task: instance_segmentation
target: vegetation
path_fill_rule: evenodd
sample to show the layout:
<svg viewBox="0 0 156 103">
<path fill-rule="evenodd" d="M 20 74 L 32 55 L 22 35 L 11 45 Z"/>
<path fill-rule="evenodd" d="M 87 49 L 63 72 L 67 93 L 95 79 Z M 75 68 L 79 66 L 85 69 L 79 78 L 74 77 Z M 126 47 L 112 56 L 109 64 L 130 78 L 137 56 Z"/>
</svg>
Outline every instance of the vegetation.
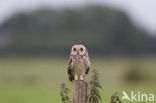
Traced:
<svg viewBox="0 0 156 103">
<path fill-rule="evenodd" d="M 120 11 L 108 8 L 97 6 L 87 6 L 82 8 L 74 9 L 60 9 L 62 10 L 44 8 L 40 9 L 30 12 L 24 13 L 20 13 L 11 17 L 3 23 L 0 27 L 0 37 L 2 40 L 0 43 L 0 51 L 1 55 L 8 54 L 39 54 L 43 55 L 50 54 L 54 55 L 57 54 L 65 54 L 69 53 L 71 46 L 76 43 L 81 43 L 87 46 L 90 53 L 94 53 L 96 55 L 107 55 L 111 54 L 116 55 L 137 55 L 152 54 L 156 54 L 156 50 L 155 46 L 156 42 L 156 38 L 152 37 L 147 33 L 143 30 L 138 27 L 134 26 L 133 24 L 125 13 Z"/>
<path fill-rule="evenodd" d="M 127 67 L 127 70 L 125 74 L 124 73 L 124 78 L 126 82 L 140 82 L 144 79 L 144 75 L 145 74 L 141 73 L 141 69 L 140 65 L 135 63 L 135 64 L 132 63 L 131 65 Z"/>
<path fill-rule="evenodd" d="M 118 95 L 117 94 L 119 93 L 115 92 L 117 93 L 113 93 L 115 94 L 111 96 L 111 102 L 109 103 L 121 103 L 121 101 Z"/>
<path fill-rule="evenodd" d="M 144 82 L 142 81 L 146 82 L 144 81 L 148 82 L 153 79 L 153 76 L 149 74 L 151 71 L 149 70 L 142 71 L 143 67 L 144 68 L 140 63 L 136 62 L 135 63 L 131 62 L 133 63 L 129 63 L 129 65 L 127 66 L 124 74 L 123 77 L 126 83 L 127 82 L 135 83 Z M 148 71 L 149 73 L 147 73 Z"/>
<path fill-rule="evenodd" d="M 70 98 L 68 96 L 69 89 L 66 87 L 65 83 L 62 83 L 61 86 L 61 91 L 60 92 L 62 103 L 71 103 Z"/>
<path fill-rule="evenodd" d="M 90 89 L 91 87 L 89 97 L 89 103 L 99 103 L 99 101 L 102 101 L 101 97 L 99 93 L 99 89 L 98 88 L 102 89 L 102 88 L 99 82 L 99 74 L 97 70 L 95 68 L 92 72 L 93 74 L 91 78 L 93 79 L 90 81 Z"/>
<path fill-rule="evenodd" d="M 1 56 L 0 61 L 0 103 L 61 103 L 60 92 L 59 94 L 60 88 L 61 87 L 57 87 L 62 83 L 65 83 L 67 88 L 72 88 L 71 82 L 69 82 L 67 72 L 65 68 L 67 67 L 67 59 L 44 57 L 41 58 L 37 57 L 24 57 L 26 58 L 18 57 L 14 57 L 3 58 Z M 122 58 L 93 58 L 92 56 L 92 68 L 96 67 L 101 76 L 100 77 L 100 83 L 103 88 L 104 89 L 100 90 L 100 94 L 102 99 L 102 103 L 110 103 L 110 96 L 117 90 L 120 94 L 124 90 L 129 93 L 133 90 L 137 92 L 138 91 L 146 93 L 151 93 L 156 94 L 156 81 L 155 83 L 156 77 L 156 59 L 152 58 L 140 58 L 136 59 Z M 129 82 L 125 82 L 123 76 L 127 69 L 127 66 L 131 65 L 132 62 L 137 62 L 138 60 L 141 65 L 141 71 L 154 77 L 153 79 L 146 82 L 144 80 L 138 84 Z M 86 76 L 85 80 L 90 80 L 92 74 L 93 73 L 89 72 L 89 75 Z M 130 102 L 125 100 L 123 103 L 128 103 Z M 69 97 L 71 97 L 71 92 L 69 92 Z"/>
</svg>

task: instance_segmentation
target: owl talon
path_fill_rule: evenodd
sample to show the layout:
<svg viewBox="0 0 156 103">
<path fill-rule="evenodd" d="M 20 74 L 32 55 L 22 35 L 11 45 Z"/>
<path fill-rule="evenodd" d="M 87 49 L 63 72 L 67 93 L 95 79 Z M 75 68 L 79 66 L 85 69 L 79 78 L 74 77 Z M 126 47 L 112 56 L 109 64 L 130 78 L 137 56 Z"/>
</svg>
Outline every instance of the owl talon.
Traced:
<svg viewBox="0 0 156 103">
<path fill-rule="evenodd" d="M 78 76 L 76 74 L 75 76 L 75 80 L 78 80 Z"/>
<path fill-rule="evenodd" d="M 80 76 L 80 80 L 84 80 L 83 76 Z"/>
</svg>

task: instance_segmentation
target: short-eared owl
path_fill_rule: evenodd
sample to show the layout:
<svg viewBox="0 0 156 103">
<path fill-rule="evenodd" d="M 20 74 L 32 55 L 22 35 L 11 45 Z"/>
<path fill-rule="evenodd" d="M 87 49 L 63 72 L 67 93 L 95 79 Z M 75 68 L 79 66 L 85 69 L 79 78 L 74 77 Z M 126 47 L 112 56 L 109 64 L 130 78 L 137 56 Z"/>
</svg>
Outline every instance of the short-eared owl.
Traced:
<svg viewBox="0 0 156 103">
<path fill-rule="evenodd" d="M 71 49 L 69 60 L 68 65 L 68 71 L 69 79 L 70 81 L 77 80 L 84 80 L 84 77 L 87 73 L 88 75 L 90 65 L 90 61 L 89 59 L 88 52 L 85 46 L 81 44 L 75 44 Z"/>
</svg>

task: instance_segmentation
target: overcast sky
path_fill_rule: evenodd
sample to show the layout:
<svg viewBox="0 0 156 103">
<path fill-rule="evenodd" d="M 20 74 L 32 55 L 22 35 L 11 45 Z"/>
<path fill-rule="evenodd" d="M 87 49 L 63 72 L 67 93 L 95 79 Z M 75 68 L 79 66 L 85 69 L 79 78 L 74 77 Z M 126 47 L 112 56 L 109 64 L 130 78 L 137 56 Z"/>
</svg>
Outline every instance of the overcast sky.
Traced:
<svg viewBox="0 0 156 103">
<path fill-rule="evenodd" d="M 33 9 L 35 9 L 42 6 L 46 6 L 55 8 L 66 7 L 78 7 L 84 5 L 91 4 L 99 4 L 108 6 L 120 9 L 126 12 L 136 25 L 138 25 L 146 29 L 147 31 L 156 35 L 156 0 L 0 0 L 0 23 L 4 22 L 4 20 L 8 18 L 12 15 L 17 12 L 24 11 L 29 11 Z"/>
</svg>

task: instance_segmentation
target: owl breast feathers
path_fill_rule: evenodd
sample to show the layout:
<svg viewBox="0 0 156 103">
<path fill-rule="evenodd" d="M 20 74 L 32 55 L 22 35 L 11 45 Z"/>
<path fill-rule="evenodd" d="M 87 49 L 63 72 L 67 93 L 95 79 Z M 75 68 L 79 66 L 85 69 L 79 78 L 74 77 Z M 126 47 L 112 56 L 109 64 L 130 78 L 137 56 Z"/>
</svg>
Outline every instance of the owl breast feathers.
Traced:
<svg viewBox="0 0 156 103">
<path fill-rule="evenodd" d="M 69 60 L 68 65 L 68 71 L 69 79 L 70 81 L 77 80 L 84 80 L 85 75 L 88 74 L 90 66 L 90 62 L 87 50 L 85 46 L 81 44 L 75 44 L 71 49 Z"/>
</svg>

